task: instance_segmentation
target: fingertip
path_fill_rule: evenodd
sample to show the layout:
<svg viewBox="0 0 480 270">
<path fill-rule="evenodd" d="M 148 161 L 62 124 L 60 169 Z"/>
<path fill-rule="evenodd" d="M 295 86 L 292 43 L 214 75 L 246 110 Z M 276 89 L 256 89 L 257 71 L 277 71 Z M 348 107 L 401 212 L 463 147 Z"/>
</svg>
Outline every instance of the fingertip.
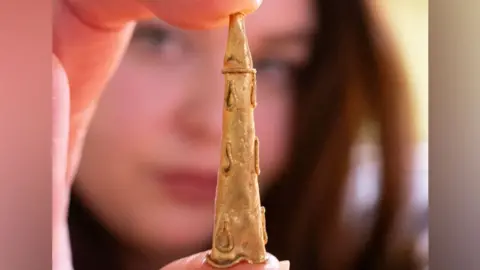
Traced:
<svg viewBox="0 0 480 270">
<path fill-rule="evenodd" d="M 289 270 L 290 268 L 290 263 L 287 259 L 286 261 L 281 261 L 279 264 L 280 267 L 278 268 L 281 270 Z"/>
<path fill-rule="evenodd" d="M 204 263 L 207 253 L 208 252 L 201 252 L 178 260 L 173 262 L 162 268 L 160 269 L 163 270 L 178 270 L 197 269 L 204 269 Z"/>
<path fill-rule="evenodd" d="M 229 15 L 234 13 L 241 12 L 247 14 L 251 13 L 257 10 L 262 3 L 262 0 L 232 0 L 228 1 L 222 0 L 195 1 L 191 0 L 179 0 L 175 1 L 171 1 L 145 2 L 144 5 L 154 14 L 161 19 L 169 24 L 186 29 L 203 29 L 221 26 L 227 24 Z"/>
<path fill-rule="evenodd" d="M 61 3 L 68 8 L 79 18 L 86 24 L 98 29 L 109 30 L 117 30 L 124 26 L 124 24 L 133 20 L 140 20 L 149 19 L 155 16 L 168 23 L 174 26 L 186 29 L 203 29 L 225 25 L 228 21 L 229 14 L 240 12 L 247 14 L 254 12 L 261 6 L 263 0 L 206 0 L 200 1 L 196 0 L 156 1 L 123 1 L 119 2 L 111 0 L 91 0 L 87 1 L 81 0 L 62 0 Z"/>
</svg>

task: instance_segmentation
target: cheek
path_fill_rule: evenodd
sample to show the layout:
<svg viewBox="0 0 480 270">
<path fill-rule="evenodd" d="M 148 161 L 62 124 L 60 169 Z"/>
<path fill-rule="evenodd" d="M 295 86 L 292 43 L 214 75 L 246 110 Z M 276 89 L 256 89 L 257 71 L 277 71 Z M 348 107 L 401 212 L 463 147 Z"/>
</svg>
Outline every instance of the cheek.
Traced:
<svg viewBox="0 0 480 270">
<path fill-rule="evenodd" d="M 260 102 L 255 112 L 256 132 L 260 142 L 260 158 L 262 173 L 264 177 L 269 178 L 273 177 L 279 172 L 280 168 L 284 165 L 287 155 L 288 144 L 291 134 L 290 130 L 291 124 L 292 105 L 290 99 L 284 95 L 280 97 L 271 99 L 268 101 Z"/>
<path fill-rule="evenodd" d="M 153 72 L 146 69 L 128 58 L 123 60 L 116 73 L 111 80 L 99 103 L 97 110 L 90 126 L 85 147 L 88 158 L 103 163 L 103 160 L 110 160 L 109 164 L 115 163 L 124 168 L 113 171 L 134 171 L 137 165 L 152 156 L 155 151 L 162 148 L 160 139 L 165 137 L 168 130 L 167 126 L 172 116 L 173 108 L 178 105 L 180 92 L 170 90 L 182 88 L 177 84 L 180 80 L 166 76 L 159 76 Z M 106 168 L 104 173 L 111 173 Z M 128 184 L 134 185 L 134 182 Z"/>
</svg>

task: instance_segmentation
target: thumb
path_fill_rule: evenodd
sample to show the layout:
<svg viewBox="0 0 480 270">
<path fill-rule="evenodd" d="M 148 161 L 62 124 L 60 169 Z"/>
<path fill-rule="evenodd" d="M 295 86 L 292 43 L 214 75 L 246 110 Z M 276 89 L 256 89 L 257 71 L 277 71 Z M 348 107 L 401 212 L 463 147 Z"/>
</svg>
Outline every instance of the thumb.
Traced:
<svg viewBox="0 0 480 270">
<path fill-rule="evenodd" d="M 215 269 L 206 263 L 207 252 L 202 252 L 191 256 L 183 258 L 179 260 L 173 262 L 161 269 L 162 270 L 211 270 Z M 250 264 L 246 263 L 240 264 L 229 269 L 236 270 L 289 270 L 290 266 L 289 261 L 285 261 L 279 262 L 275 256 L 268 254 L 268 258 L 267 263 L 263 264 Z"/>
</svg>

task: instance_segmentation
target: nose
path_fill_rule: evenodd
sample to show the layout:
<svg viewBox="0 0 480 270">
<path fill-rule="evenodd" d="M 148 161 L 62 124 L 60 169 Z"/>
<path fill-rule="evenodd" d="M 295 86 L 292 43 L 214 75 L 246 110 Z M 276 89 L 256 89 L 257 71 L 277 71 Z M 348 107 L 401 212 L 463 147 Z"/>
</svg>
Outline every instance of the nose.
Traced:
<svg viewBox="0 0 480 270">
<path fill-rule="evenodd" d="M 195 72 L 192 72 L 193 76 L 189 78 L 185 78 L 188 82 L 182 101 L 176 110 L 174 120 L 174 128 L 180 137 L 190 143 L 203 144 L 214 144 L 215 146 L 220 143 L 222 130 L 222 118 L 224 87 L 224 79 L 221 72 L 223 56 L 222 52 L 218 51 L 210 55 L 207 61 L 204 56 L 194 68 Z"/>
</svg>

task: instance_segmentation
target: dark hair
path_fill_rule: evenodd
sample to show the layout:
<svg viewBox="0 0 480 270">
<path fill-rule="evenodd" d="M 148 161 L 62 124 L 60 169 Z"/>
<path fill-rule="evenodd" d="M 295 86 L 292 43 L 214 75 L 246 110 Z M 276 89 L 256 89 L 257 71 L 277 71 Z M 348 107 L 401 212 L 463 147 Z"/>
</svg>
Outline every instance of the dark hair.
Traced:
<svg viewBox="0 0 480 270">
<path fill-rule="evenodd" d="M 292 153 L 289 166 L 263 200 L 267 212 L 268 250 L 280 258 L 291 261 L 291 269 L 414 269 L 409 242 L 402 239 L 402 226 L 406 211 L 408 186 L 405 173 L 408 160 L 408 145 L 411 133 L 409 116 L 408 91 L 397 53 L 381 28 L 383 24 L 376 22 L 369 1 L 315 0 L 319 30 L 313 41 L 314 45 L 309 64 L 297 74 L 298 89 L 296 93 L 295 132 L 291 145 Z M 355 230 L 342 221 L 352 147 L 357 140 L 366 121 L 372 122 L 381 149 L 382 165 L 381 190 L 374 214 L 374 222 L 367 233 Z M 118 269 L 111 254 L 112 261 L 106 261 L 114 241 L 81 204 L 73 195 L 69 220 L 75 269 Z"/>
</svg>

